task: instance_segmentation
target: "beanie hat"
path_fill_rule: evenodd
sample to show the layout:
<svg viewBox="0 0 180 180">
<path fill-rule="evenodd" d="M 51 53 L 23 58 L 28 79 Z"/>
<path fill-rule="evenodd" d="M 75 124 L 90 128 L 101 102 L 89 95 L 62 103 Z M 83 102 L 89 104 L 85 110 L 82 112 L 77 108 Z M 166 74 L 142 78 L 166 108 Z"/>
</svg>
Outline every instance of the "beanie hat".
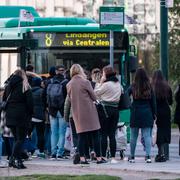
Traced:
<svg viewBox="0 0 180 180">
<path fill-rule="evenodd" d="M 51 68 L 50 66 L 49 73 L 50 76 L 55 76 L 56 74 L 55 70 L 56 70 L 55 66 L 52 66 Z"/>
<path fill-rule="evenodd" d="M 40 86 L 41 84 L 41 80 L 42 82 L 41 78 L 37 77 L 33 77 L 32 80 L 32 86 Z"/>
</svg>

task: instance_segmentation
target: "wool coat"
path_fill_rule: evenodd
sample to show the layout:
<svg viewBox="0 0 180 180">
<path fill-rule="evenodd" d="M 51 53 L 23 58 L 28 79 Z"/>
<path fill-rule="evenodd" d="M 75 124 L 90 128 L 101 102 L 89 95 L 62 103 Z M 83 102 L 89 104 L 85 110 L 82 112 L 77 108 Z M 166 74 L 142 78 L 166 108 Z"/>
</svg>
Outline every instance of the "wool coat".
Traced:
<svg viewBox="0 0 180 180">
<path fill-rule="evenodd" d="M 77 133 L 80 133 L 92 131 L 100 129 L 100 125 L 97 111 L 94 103 L 92 102 L 96 100 L 96 99 L 93 89 L 89 81 L 84 79 L 80 76 L 78 75 L 74 75 L 71 80 L 67 85 L 67 93 L 70 98 L 72 109 L 72 114 L 76 129 Z"/>
<path fill-rule="evenodd" d="M 169 94 L 167 98 L 156 98 L 157 108 L 157 122 L 156 120 L 157 128 L 157 144 L 170 143 L 171 139 L 171 111 L 169 105 L 172 105 L 173 100 L 172 99 L 172 92 L 170 88 L 169 90 Z"/>
<path fill-rule="evenodd" d="M 175 113 L 174 122 L 180 126 L 180 86 L 179 84 L 177 91 L 175 95 L 176 105 Z"/>
<path fill-rule="evenodd" d="M 13 126 L 20 127 L 24 127 L 29 128 L 33 111 L 33 104 L 32 93 L 31 89 L 30 89 L 23 93 L 22 88 L 22 78 L 18 76 L 15 75 L 11 77 L 7 86 L 5 89 L 5 92 L 3 96 L 3 100 L 7 100 L 6 99 L 11 91 L 11 94 L 7 104 L 6 113 L 6 124 L 8 127 Z"/>
<path fill-rule="evenodd" d="M 144 99 L 138 98 L 140 99 L 134 99 L 133 97 L 133 101 L 131 106 L 130 123 L 130 127 L 133 128 L 152 128 L 153 126 L 154 120 L 156 116 L 156 103 L 155 96 L 152 90 L 151 93 L 151 97 L 148 99 Z M 128 94 L 131 95 L 132 95 L 132 88 L 131 86 L 128 90 Z"/>
</svg>

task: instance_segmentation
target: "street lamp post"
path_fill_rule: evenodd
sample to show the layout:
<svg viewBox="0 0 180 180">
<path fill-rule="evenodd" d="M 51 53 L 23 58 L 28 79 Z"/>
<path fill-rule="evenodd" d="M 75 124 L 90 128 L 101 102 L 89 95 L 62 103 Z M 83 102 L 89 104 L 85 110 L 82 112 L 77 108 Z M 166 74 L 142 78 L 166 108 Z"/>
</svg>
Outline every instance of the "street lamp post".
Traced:
<svg viewBox="0 0 180 180">
<path fill-rule="evenodd" d="M 162 71 L 164 76 L 165 76 L 166 80 L 168 80 L 168 64 L 169 66 L 168 59 L 168 7 L 167 9 L 166 4 L 168 0 L 160 0 L 160 67 Z M 167 160 L 169 160 L 169 144 L 167 143 L 165 143 L 164 146 L 165 155 Z"/>
<path fill-rule="evenodd" d="M 166 80 L 168 80 L 168 64 L 169 66 L 168 59 L 168 8 L 164 5 L 166 4 L 165 0 L 160 0 L 160 69 L 162 70 L 164 77 L 165 75 Z"/>
</svg>

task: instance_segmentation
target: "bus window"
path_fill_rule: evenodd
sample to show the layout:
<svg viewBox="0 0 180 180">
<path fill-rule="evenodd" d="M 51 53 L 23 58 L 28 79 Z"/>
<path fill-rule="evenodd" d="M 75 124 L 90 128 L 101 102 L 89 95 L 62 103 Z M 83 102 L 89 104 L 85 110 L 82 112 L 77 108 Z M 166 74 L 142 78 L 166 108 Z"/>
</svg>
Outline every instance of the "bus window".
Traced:
<svg viewBox="0 0 180 180">
<path fill-rule="evenodd" d="M 84 52 L 80 50 L 76 51 L 76 53 L 71 51 L 70 50 L 65 53 L 62 51 L 62 52 L 59 50 L 51 50 L 47 51 L 45 50 L 41 50 L 39 51 L 31 51 L 32 55 L 32 59 L 31 61 L 35 68 L 36 73 L 41 74 L 47 74 L 51 66 L 55 66 L 61 64 L 62 64 L 68 69 L 70 68 L 72 64 L 76 63 L 80 64 L 83 68 L 89 71 L 90 71 L 94 68 L 98 68 L 102 69 L 105 66 L 109 64 L 109 51 L 108 51 L 105 53 L 99 52 L 97 51 L 96 53 Z M 121 56 L 120 53 L 116 53 L 114 59 L 114 67 L 116 70 L 116 71 L 118 75 L 120 71 L 119 66 L 119 57 Z"/>
<path fill-rule="evenodd" d="M 18 53 L 4 53 L 0 54 L 0 87 L 4 87 L 4 83 L 13 72 L 18 68 L 20 68 L 20 66 L 18 62 L 19 57 Z"/>
</svg>

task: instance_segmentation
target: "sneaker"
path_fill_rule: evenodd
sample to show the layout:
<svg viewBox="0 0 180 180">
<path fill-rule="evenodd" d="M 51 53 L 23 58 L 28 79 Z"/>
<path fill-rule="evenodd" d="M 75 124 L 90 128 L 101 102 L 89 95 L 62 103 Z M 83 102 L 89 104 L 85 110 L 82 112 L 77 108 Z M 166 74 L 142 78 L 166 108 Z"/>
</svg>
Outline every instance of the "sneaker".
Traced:
<svg viewBox="0 0 180 180">
<path fill-rule="evenodd" d="M 36 157 L 44 159 L 45 157 L 45 153 L 40 153 L 36 155 L 38 156 Z"/>
<path fill-rule="evenodd" d="M 32 158 L 37 158 L 39 153 L 40 153 L 38 149 L 36 149 L 32 155 Z"/>
<path fill-rule="evenodd" d="M 150 156 L 146 156 L 145 159 L 146 163 L 151 163 L 151 159 Z"/>
<path fill-rule="evenodd" d="M 98 164 L 107 163 L 107 162 L 103 157 L 99 162 L 97 159 L 96 163 Z"/>
<path fill-rule="evenodd" d="M 129 157 L 128 160 L 130 163 L 135 163 L 135 158 L 133 157 Z"/>
<path fill-rule="evenodd" d="M 61 160 L 70 159 L 66 156 L 63 156 L 59 155 L 57 156 L 57 160 Z"/>
<path fill-rule="evenodd" d="M 0 168 L 3 168 L 8 167 L 8 163 L 6 161 L 0 160 Z"/>
<path fill-rule="evenodd" d="M 111 159 L 111 163 L 113 164 L 117 164 L 119 162 L 115 159 Z"/>
<path fill-rule="evenodd" d="M 86 161 L 80 161 L 80 164 L 83 165 L 88 165 L 89 163 L 89 162 L 85 160 Z"/>
<path fill-rule="evenodd" d="M 54 153 L 50 158 L 50 160 L 56 160 L 56 155 Z"/>
</svg>

